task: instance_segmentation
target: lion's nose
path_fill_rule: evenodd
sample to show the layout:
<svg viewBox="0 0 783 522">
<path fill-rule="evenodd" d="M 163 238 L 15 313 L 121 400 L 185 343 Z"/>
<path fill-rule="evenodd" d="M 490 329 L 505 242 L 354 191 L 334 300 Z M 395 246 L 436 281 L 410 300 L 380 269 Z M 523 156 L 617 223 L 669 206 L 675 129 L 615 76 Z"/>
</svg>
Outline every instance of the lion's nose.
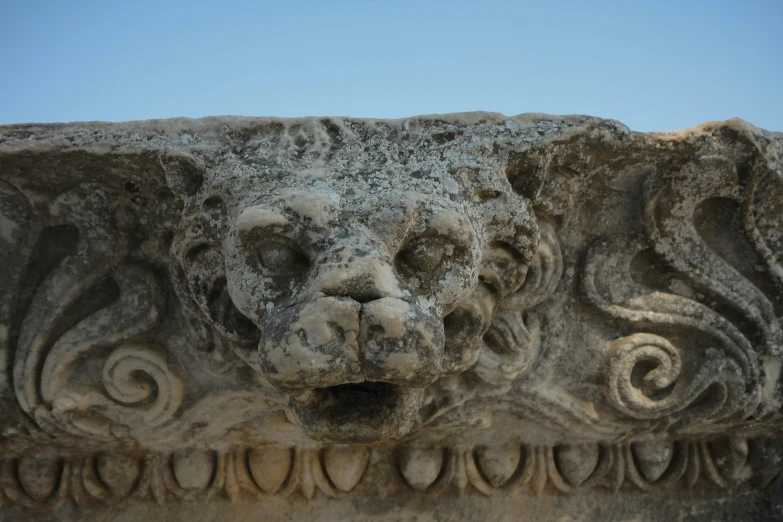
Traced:
<svg viewBox="0 0 783 522">
<path fill-rule="evenodd" d="M 359 345 L 361 305 L 352 299 L 336 297 L 323 297 L 301 305 L 282 309 L 268 318 L 264 337 L 259 344 L 259 351 L 262 367 L 270 383 L 284 391 L 294 392 L 349 383 L 357 383 L 365 380 L 362 370 Z"/>
<path fill-rule="evenodd" d="M 362 364 L 365 377 L 368 381 L 376 381 L 415 387 L 424 387 L 435 381 L 440 373 L 444 347 L 444 336 L 443 321 L 434 309 L 427 309 L 400 299 L 385 297 L 362 305 L 360 323 L 360 349 L 362 353 Z"/>
<path fill-rule="evenodd" d="M 361 303 L 366 303 L 386 297 L 395 297 L 399 298 L 403 296 L 392 267 L 387 261 L 372 257 L 359 257 L 344 263 L 333 263 L 324 265 L 316 281 L 316 286 L 325 296 L 344 297 L 349 297 Z"/>
<path fill-rule="evenodd" d="M 375 278 L 371 274 L 365 273 L 354 273 L 347 270 L 335 275 L 335 283 L 323 289 L 323 295 L 330 296 L 349 297 L 360 303 L 365 303 L 379 299 L 384 297 L 384 293 L 379 287 Z"/>
</svg>

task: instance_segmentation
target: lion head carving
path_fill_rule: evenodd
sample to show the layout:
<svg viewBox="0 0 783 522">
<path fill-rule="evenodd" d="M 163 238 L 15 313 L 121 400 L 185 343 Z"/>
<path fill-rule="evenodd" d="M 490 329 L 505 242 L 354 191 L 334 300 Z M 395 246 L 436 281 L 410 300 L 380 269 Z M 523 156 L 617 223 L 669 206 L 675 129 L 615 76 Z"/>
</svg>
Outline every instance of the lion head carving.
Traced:
<svg viewBox="0 0 783 522">
<path fill-rule="evenodd" d="M 440 172 L 423 172 L 409 168 L 370 171 L 354 166 L 313 169 L 255 168 L 239 161 L 199 172 L 197 182 L 182 180 L 183 165 L 166 165 L 171 184 L 183 197 L 185 208 L 173 245 L 191 296 L 207 320 L 223 337 L 256 351 L 250 364 L 288 398 L 296 422 L 311 438 L 341 442 L 382 440 L 403 435 L 411 429 L 422 400 L 422 390 L 444 375 L 461 373 L 475 364 L 484 345 L 480 339 L 489 327 L 499 302 L 520 287 L 538 244 L 539 231 L 523 197 L 515 193 L 502 170 L 472 165 L 446 165 Z"/>
</svg>

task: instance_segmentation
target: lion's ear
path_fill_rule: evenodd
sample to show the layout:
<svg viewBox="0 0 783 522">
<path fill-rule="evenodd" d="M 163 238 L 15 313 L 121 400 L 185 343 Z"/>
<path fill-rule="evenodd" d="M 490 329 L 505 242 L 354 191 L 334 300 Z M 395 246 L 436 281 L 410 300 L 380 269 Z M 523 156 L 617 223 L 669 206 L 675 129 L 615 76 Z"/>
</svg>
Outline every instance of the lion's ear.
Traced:
<svg viewBox="0 0 783 522">
<path fill-rule="evenodd" d="M 178 266 L 176 272 L 178 280 L 187 291 L 185 298 L 193 301 L 199 308 L 202 316 L 211 326 L 225 337 L 235 342 L 256 344 L 258 339 L 258 331 L 252 322 L 239 312 L 229 295 L 223 239 L 225 235 L 225 205 L 217 196 L 210 196 L 205 199 L 192 197 L 186 204 L 184 212 L 172 241 L 171 252 Z"/>
<path fill-rule="evenodd" d="M 539 235 L 538 226 L 525 198 L 512 192 L 496 193 L 496 197 L 482 202 L 482 209 L 484 217 L 484 253 L 480 275 L 481 283 L 489 285 L 503 297 L 515 291 L 523 283 L 527 267 L 538 249 Z"/>
<path fill-rule="evenodd" d="M 171 190 L 183 200 L 193 196 L 198 192 L 204 183 L 205 179 L 205 165 L 201 160 L 193 156 L 179 153 L 175 154 L 168 153 L 164 153 L 159 156 L 160 164 L 164 171 L 166 180 Z"/>
<path fill-rule="evenodd" d="M 490 327 L 498 305 L 520 288 L 524 281 L 529 265 L 535 260 L 539 242 L 539 231 L 536 220 L 528 213 L 527 204 L 524 198 L 511 192 L 492 191 L 486 190 L 480 199 L 484 216 L 484 246 L 479 275 L 479 283 L 470 296 L 458 305 L 444 321 L 447 342 L 443 362 L 443 370 L 447 373 L 457 373 L 465 370 L 476 363 L 485 344 L 481 339 Z M 485 380 L 494 379 L 495 369 L 491 368 Z M 495 366 L 490 356 L 487 363 L 491 367 Z"/>
<path fill-rule="evenodd" d="M 555 290 L 561 278 L 563 267 L 562 251 L 553 226 L 545 220 L 539 220 L 540 241 L 535 255 L 528 267 L 525 279 L 520 288 L 500 303 L 490 326 L 482 338 L 482 349 L 474 369 L 475 373 L 484 381 L 499 385 L 507 384 L 515 380 L 530 368 L 538 358 L 541 346 L 540 329 L 543 319 L 536 311 L 536 306 L 544 302 Z"/>
</svg>

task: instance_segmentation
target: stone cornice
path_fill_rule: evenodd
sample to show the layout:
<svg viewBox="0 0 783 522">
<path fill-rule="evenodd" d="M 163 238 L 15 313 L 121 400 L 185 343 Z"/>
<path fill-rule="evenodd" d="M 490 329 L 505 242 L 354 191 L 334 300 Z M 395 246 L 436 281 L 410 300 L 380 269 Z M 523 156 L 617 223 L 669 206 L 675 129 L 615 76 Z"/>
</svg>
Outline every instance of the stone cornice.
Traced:
<svg viewBox="0 0 783 522">
<path fill-rule="evenodd" d="M 636 133 L 613 121 L 586 117 L 470 113 L 389 120 L 338 118 L 213 118 L 0 127 L 0 312 L 2 500 L 13 504 L 45 507 L 70 498 L 78 503 L 275 495 L 403 495 L 408 490 L 494 493 L 524 487 L 535 493 L 590 489 L 766 486 L 780 471 L 783 324 L 783 136 L 734 119 L 671 133 Z"/>
</svg>

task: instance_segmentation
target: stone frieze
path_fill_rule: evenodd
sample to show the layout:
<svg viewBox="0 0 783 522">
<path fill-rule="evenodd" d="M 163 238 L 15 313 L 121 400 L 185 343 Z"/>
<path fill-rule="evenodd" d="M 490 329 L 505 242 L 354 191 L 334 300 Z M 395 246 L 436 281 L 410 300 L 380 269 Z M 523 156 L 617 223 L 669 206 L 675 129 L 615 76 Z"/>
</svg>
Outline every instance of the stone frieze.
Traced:
<svg viewBox="0 0 783 522">
<path fill-rule="evenodd" d="M 470 113 L 399 120 L 230 118 L 0 127 L 0 310 L 2 502 L 24 506 L 95 502 L 277 495 L 330 496 L 455 492 L 570 492 L 579 488 L 635 488 L 767 486 L 780 471 L 781 352 L 783 348 L 783 136 L 734 120 L 671 133 L 635 133 L 617 122 L 586 117 Z"/>
</svg>

